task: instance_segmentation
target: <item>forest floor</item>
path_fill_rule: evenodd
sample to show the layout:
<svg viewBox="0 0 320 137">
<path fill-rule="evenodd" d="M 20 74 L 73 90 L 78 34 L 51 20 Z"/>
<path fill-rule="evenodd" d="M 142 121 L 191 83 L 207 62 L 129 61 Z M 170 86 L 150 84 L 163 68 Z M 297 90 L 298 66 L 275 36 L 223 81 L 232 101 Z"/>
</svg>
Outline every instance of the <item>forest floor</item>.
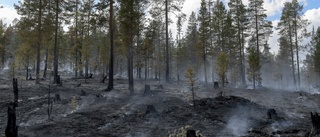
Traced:
<svg viewBox="0 0 320 137">
<path fill-rule="evenodd" d="M 38 85 L 33 81 L 18 80 L 19 88 L 19 104 L 16 111 L 19 137 L 70 137 L 74 136 L 81 137 L 97 136 L 106 137 L 163 137 L 168 136 L 182 127 L 187 127 L 196 130 L 205 137 L 220 136 L 268 136 L 273 135 L 288 136 L 307 136 L 311 129 L 311 123 L 310 112 L 320 112 L 318 104 L 320 101 L 320 95 L 303 92 L 293 92 L 263 88 L 256 90 L 226 88 L 222 97 L 217 95 L 222 89 L 213 89 L 211 84 L 206 87 L 200 85 L 196 92 L 196 107 L 193 106 L 191 93 L 184 82 L 174 82 L 167 84 L 157 81 L 148 81 L 147 84 L 151 85 L 151 92 L 144 95 L 144 86 L 145 84 L 143 80 L 135 82 L 135 93 L 131 95 L 128 89 L 127 80 L 123 79 L 115 79 L 115 89 L 109 92 L 102 91 L 108 86 L 104 83 L 99 83 L 99 78 L 87 79 L 75 79 L 67 78 L 62 76 L 62 86 L 58 87 L 54 85 L 49 81 L 43 81 Z M 7 120 L 7 106 L 9 102 L 13 100 L 12 82 L 9 80 L 0 80 L 0 137 L 5 136 L 4 132 Z M 48 108 L 48 92 L 50 88 L 52 98 L 56 94 L 60 95 L 61 101 L 54 101 L 52 111 L 51 120 L 48 120 L 47 110 Z M 267 110 L 274 108 L 280 118 L 274 119 L 267 119 Z M 86 95 L 81 95 L 81 91 L 85 91 Z"/>
</svg>

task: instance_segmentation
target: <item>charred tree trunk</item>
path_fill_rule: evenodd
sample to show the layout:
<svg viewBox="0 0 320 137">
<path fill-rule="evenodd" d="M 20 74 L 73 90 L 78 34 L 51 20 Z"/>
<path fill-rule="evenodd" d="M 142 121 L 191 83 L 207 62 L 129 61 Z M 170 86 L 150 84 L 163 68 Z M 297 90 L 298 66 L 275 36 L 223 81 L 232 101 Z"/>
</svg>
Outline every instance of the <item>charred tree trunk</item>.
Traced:
<svg viewBox="0 0 320 137">
<path fill-rule="evenodd" d="M 186 137 L 198 137 L 196 135 L 196 131 L 194 130 L 187 130 Z"/>
<path fill-rule="evenodd" d="M 111 0 L 110 3 L 110 18 L 109 23 L 110 39 L 110 59 L 109 64 L 110 62 L 109 67 L 109 79 L 108 86 L 106 90 L 106 91 L 110 91 L 113 90 L 114 86 L 113 82 L 114 78 L 113 80 L 114 71 L 113 68 L 114 70 L 114 57 L 113 40 L 113 0 Z M 104 77 L 102 82 L 104 82 L 104 81 L 106 77 Z"/>
<path fill-rule="evenodd" d="M 165 18 L 166 22 L 166 43 L 165 52 L 165 56 L 166 70 L 165 68 L 166 72 L 165 74 L 166 78 L 166 82 L 169 82 L 170 78 L 169 77 L 169 42 L 168 38 L 169 40 L 168 36 L 169 38 L 168 31 L 168 23 L 169 25 L 168 16 L 168 0 L 166 0 L 165 3 L 166 4 L 165 7 L 166 13 L 164 14 L 166 14 Z"/>
<path fill-rule="evenodd" d="M 40 73 L 40 69 L 41 55 L 40 57 L 41 52 L 42 36 L 42 13 L 43 15 L 42 10 L 42 0 L 40 0 L 39 3 L 40 7 L 39 5 L 38 18 L 38 36 L 37 51 L 36 66 L 36 82 L 34 83 L 39 84 L 40 82 L 40 77 L 39 79 Z"/>
<path fill-rule="evenodd" d="M 54 83 L 58 83 L 58 77 L 57 79 L 58 75 L 58 30 L 59 26 L 58 26 L 59 24 L 58 23 L 59 19 L 58 21 L 59 17 L 59 0 L 56 0 L 56 7 L 55 11 L 56 9 L 55 22 L 55 34 L 54 49 L 54 60 L 53 64 L 54 70 L 53 68 Z"/>
<path fill-rule="evenodd" d="M 43 74 L 43 78 L 46 78 L 47 69 L 48 61 L 48 57 L 49 51 L 47 46 L 45 54 L 45 60 L 44 64 L 45 62 L 44 66 L 45 64 Z"/>
<path fill-rule="evenodd" d="M 318 114 L 319 113 L 314 112 L 316 113 L 312 113 L 311 111 L 310 115 L 311 113 L 311 118 L 312 126 L 311 131 L 309 136 L 311 137 L 318 136 L 320 135 L 320 118 Z"/>
<path fill-rule="evenodd" d="M 5 136 L 8 137 L 18 137 L 18 130 L 16 124 L 16 120 L 15 103 L 11 102 L 8 107 L 7 114 L 8 115 L 7 124 L 5 131 Z"/>
<path fill-rule="evenodd" d="M 18 86 L 17 79 L 15 78 L 13 78 L 13 86 L 14 100 L 14 104 L 16 108 L 18 105 Z"/>
</svg>

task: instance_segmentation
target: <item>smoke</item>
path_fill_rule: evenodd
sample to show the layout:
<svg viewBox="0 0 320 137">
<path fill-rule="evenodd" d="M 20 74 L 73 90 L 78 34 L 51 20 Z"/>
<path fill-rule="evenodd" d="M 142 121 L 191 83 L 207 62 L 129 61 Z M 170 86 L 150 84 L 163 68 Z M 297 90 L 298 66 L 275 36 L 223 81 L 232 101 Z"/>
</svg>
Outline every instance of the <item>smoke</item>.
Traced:
<svg viewBox="0 0 320 137">
<path fill-rule="evenodd" d="M 242 136 L 246 135 L 247 131 L 251 130 L 250 129 L 253 125 L 249 118 L 250 118 L 251 114 L 254 114 L 249 106 L 239 106 L 230 112 L 231 113 L 231 117 L 227 120 L 227 123 L 224 130 L 221 132 L 223 132 L 222 135 L 226 135 L 224 134 L 226 133 L 231 136 Z"/>
</svg>

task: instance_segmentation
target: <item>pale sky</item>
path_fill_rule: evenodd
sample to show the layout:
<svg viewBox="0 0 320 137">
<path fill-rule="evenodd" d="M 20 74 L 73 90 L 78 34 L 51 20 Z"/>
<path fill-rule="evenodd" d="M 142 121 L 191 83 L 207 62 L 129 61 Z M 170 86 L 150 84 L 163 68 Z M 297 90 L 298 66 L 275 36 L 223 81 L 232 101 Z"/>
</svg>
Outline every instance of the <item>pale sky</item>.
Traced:
<svg viewBox="0 0 320 137">
<path fill-rule="evenodd" d="M 320 0 L 298 0 L 300 3 L 304 5 L 304 18 L 309 20 L 311 24 L 307 27 L 308 31 L 311 31 L 313 25 L 316 29 L 320 24 Z M 264 7 L 268 16 L 268 20 L 272 20 L 274 27 L 276 27 L 278 22 L 279 22 L 281 11 L 283 7 L 283 3 L 285 2 L 289 2 L 292 0 L 264 0 Z M 13 3 L 18 3 L 18 0 L 0 0 L 0 7 L 2 4 L 3 8 L 0 11 L 0 19 L 5 20 L 5 23 L 10 24 L 15 18 L 19 18 L 19 16 L 16 11 L 13 7 Z M 187 21 L 192 11 L 198 12 L 200 7 L 200 1 L 202 0 L 185 0 L 184 6 L 182 10 L 187 16 Z M 277 52 L 279 48 L 277 40 L 278 39 L 278 35 L 276 30 L 273 30 L 273 33 L 271 38 L 270 36 L 269 43 L 271 48 L 271 52 Z M 171 24 L 169 28 L 170 28 L 173 34 L 174 39 L 176 35 L 176 19 L 172 14 L 172 20 L 175 22 Z M 183 26 L 184 31 L 186 30 L 188 22 L 186 21 Z M 243 0 L 243 2 L 246 6 L 248 4 L 248 0 Z M 227 3 L 230 1 L 228 0 L 221 0 L 225 3 Z M 303 42 L 300 44 L 305 44 L 309 42 L 307 40 Z"/>
</svg>

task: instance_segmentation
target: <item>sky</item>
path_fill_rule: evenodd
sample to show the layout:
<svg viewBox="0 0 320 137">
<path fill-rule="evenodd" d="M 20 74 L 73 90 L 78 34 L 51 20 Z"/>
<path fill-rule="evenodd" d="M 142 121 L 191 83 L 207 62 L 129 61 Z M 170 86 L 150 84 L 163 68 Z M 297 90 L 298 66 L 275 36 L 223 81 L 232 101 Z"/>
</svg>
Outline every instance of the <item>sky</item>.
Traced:
<svg viewBox="0 0 320 137">
<path fill-rule="evenodd" d="M 271 21 L 272 21 L 274 27 L 273 32 L 273 33 L 270 38 L 268 43 L 269 43 L 271 48 L 271 52 L 277 53 L 277 52 L 279 48 L 277 40 L 279 38 L 278 33 L 275 29 L 276 26 L 280 19 L 281 13 L 281 11 L 285 2 L 291 2 L 291 0 L 264 0 L 264 8 L 266 9 L 266 13 L 268 17 L 267 19 Z M 303 9 L 304 14 L 304 18 L 309 20 L 310 24 L 307 28 L 307 29 L 310 33 L 314 25 L 314 29 L 320 26 L 320 0 L 298 0 L 300 4 L 304 4 L 304 11 Z M 17 4 L 19 0 L 0 0 L 0 6 L 4 6 L 0 10 L 0 19 L 5 20 L 5 23 L 10 24 L 15 18 L 19 18 L 19 16 L 14 8 L 14 3 L 16 3 Z M 187 20 L 188 20 L 189 17 L 192 11 L 198 12 L 200 8 L 200 4 L 201 0 L 185 0 L 185 2 L 182 11 L 183 12 L 187 15 Z M 176 20 L 173 15 L 170 16 L 174 22 L 168 27 L 170 28 L 172 32 L 174 37 L 176 36 Z M 186 20 L 183 25 L 183 30 L 185 31 L 187 27 L 187 22 Z M 307 39 L 300 43 L 301 44 L 307 44 L 310 40 L 311 39 Z M 243 2 L 246 6 L 248 4 L 248 0 L 243 0 Z M 228 0 L 221 0 L 225 3 L 227 3 L 230 1 Z"/>
</svg>

